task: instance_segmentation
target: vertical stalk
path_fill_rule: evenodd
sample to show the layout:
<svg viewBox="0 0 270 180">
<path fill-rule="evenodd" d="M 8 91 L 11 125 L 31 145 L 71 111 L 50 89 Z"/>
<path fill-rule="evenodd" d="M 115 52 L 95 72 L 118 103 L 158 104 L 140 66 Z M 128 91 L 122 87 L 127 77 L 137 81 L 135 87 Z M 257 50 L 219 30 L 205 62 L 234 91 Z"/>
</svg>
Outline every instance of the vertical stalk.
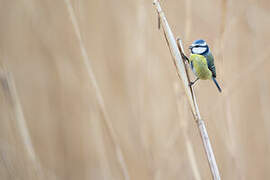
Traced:
<svg viewBox="0 0 270 180">
<path fill-rule="evenodd" d="M 215 158 L 207 131 L 203 120 L 201 117 L 198 106 L 195 94 L 193 87 L 189 87 L 190 80 L 189 76 L 187 72 L 187 68 L 181 54 L 185 54 L 184 53 L 182 45 L 180 38 L 176 41 L 172 32 L 170 28 L 164 13 L 161 8 L 160 4 L 158 0 L 154 0 L 153 4 L 154 4 L 158 13 L 158 16 L 160 20 L 160 23 L 163 29 L 166 40 L 168 45 L 177 70 L 178 75 L 181 80 L 182 83 L 191 108 L 192 110 L 193 116 L 197 124 L 198 130 L 199 128 L 201 138 L 203 142 L 205 152 L 207 156 L 209 166 L 214 180 L 220 180 L 220 177 L 219 172 Z"/>
</svg>

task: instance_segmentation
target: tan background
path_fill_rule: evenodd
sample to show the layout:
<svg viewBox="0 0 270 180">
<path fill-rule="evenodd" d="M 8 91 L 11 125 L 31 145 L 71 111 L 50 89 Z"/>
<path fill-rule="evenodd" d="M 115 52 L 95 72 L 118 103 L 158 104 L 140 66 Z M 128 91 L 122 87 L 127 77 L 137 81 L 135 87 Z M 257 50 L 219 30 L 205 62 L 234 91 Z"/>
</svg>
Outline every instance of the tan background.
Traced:
<svg viewBox="0 0 270 180">
<path fill-rule="evenodd" d="M 137 180 L 210 179 L 211 176 L 196 125 L 193 120 L 162 33 L 157 28 L 157 16 L 150 0 L 106 0 L 27 0 L 15 1 L 1 0 L 0 5 L 0 55 L 1 67 L 0 106 L 0 180 L 40 180 L 77 180 L 124 179 Z M 224 91 L 220 95 L 211 81 L 200 81 L 195 88 L 198 96 L 201 113 L 206 123 L 222 178 L 232 180 L 270 179 L 270 83 L 269 79 L 270 67 L 270 4 L 268 0 L 208 0 L 200 1 L 180 0 L 162 1 L 162 5 L 175 36 L 182 37 L 186 48 L 195 39 L 204 38 L 210 46 L 216 59 L 218 80 Z"/>
</svg>

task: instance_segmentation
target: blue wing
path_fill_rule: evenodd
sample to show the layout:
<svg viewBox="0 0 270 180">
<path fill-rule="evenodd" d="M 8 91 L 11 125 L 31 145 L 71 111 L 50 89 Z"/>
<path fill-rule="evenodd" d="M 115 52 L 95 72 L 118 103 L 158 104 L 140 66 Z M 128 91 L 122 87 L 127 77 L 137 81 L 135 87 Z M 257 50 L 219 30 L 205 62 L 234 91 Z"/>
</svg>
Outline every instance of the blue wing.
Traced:
<svg viewBox="0 0 270 180">
<path fill-rule="evenodd" d="M 216 68 L 215 68 L 213 55 L 212 55 L 210 51 L 209 54 L 208 52 L 206 56 L 208 67 L 208 69 L 212 72 L 212 76 L 215 77 L 216 77 Z"/>
</svg>

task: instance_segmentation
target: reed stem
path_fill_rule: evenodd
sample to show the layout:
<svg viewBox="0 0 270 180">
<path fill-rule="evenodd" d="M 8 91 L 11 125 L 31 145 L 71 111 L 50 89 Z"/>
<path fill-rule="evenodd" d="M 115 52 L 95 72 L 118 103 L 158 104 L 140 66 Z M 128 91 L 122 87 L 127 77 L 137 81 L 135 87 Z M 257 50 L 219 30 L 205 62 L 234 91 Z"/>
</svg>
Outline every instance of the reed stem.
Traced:
<svg viewBox="0 0 270 180">
<path fill-rule="evenodd" d="M 205 152 L 207 156 L 209 166 L 214 180 L 221 180 L 218 168 L 212 148 L 208 134 L 203 120 L 201 117 L 194 90 L 192 86 L 189 86 L 190 80 L 189 75 L 187 70 L 187 66 L 184 61 L 182 57 L 183 54 L 184 56 L 184 52 L 181 40 L 178 37 L 177 42 L 175 39 L 164 13 L 161 8 L 160 4 L 158 0 L 154 0 L 153 4 L 155 5 L 158 14 L 159 22 L 163 30 L 166 41 L 169 48 L 176 67 L 179 78 L 180 78 L 190 105 L 191 109 L 199 131 L 200 131 L 200 135 L 203 142 Z"/>
</svg>

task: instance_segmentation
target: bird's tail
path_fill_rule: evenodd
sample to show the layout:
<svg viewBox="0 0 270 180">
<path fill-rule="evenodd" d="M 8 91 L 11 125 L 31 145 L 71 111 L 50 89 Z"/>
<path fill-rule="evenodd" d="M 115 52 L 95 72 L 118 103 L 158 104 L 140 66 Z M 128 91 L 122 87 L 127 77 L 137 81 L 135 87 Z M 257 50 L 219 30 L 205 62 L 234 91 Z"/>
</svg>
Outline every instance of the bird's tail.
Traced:
<svg viewBox="0 0 270 180">
<path fill-rule="evenodd" d="M 218 83 L 215 78 L 216 77 L 212 77 L 213 80 L 219 91 L 219 92 L 223 92 L 222 91 Z"/>
</svg>

